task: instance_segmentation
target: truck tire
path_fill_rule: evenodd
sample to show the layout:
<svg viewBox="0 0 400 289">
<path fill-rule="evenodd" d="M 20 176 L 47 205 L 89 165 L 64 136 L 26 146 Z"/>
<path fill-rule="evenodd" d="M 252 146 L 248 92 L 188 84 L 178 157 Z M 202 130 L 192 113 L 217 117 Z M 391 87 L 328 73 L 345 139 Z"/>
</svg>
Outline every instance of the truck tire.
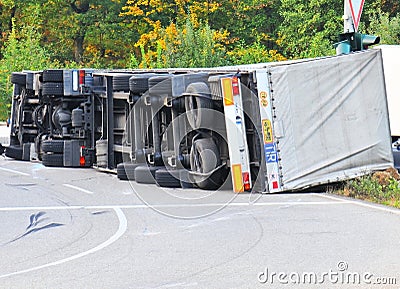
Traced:
<svg viewBox="0 0 400 289">
<path fill-rule="evenodd" d="M 42 78 L 43 82 L 63 82 L 63 70 L 59 69 L 52 69 L 48 70 L 44 70 L 43 73 Z"/>
<path fill-rule="evenodd" d="M 121 163 L 117 165 L 117 177 L 121 180 L 135 180 L 135 169 L 142 164 L 125 163 Z"/>
<path fill-rule="evenodd" d="M 11 75 L 11 83 L 21 85 L 21 86 L 25 86 L 26 84 L 26 74 L 21 72 L 13 72 Z"/>
<path fill-rule="evenodd" d="M 155 172 L 155 179 L 158 186 L 162 187 L 179 188 L 181 187 L 181 183 L 180 180 L 173 175 L 172 175 L 170 171 L 164 168 L 160 169 Z M 174 175 L 176 172 L 179 177 L 179 171 L 174 171 Z"/>
<path fill-rule="evenodd" d="M 184 188 L 193 188 L 195 183 L 193 179 L 191 178 L 190 171 L 186 169 L 181 169 L 180 171 L 179 169 L 180 183 L 181 187 Z"/>
<path fill-rule="evenodd" d="M 219 151 L 217 146 L 212 138 L 205 138 L 203 139 L 199 139 L 194 141 L 191 151 L 190 156 L 190 162 L 191 170 L 195 173 L 202 174 L 206 174 L 210 173 L 216 169 L 221 165 L 221 161 Z M 201 177 L 197 178 L 195 176 L 194 180 L 196 184 L 199 188 L 208 190 L 217 189 L 222 185 L 225 179 L 222 172 L 218 176 L 219 172 L 218 170 L 212 179 L 210 175 L 208 178 Z M 197 174 L 193 174 L 194 176 Z"/>
<path fill-rule="evenodd" d="M 164 75 L 156 76 L 149 78 L 148 84 L 149 88 L 149 95 L 156 96 L 171 95 L 172 93 L 172 82 L 171 80 L 173 76 L 169 74 Z"/>
<path fill-rule="evenodd" d="M 64 90 L 63 83 L 57 82 L 46 82 L 48 83 L 43 83 L 42 90 L 42 95 L 49 96 L 53 96 L 51 95 L 58 96 L 63 96 L 64 94 Z"/>
<path fill-rule="evenodd" d="M 193 129 L 206 128 L 211 128 L 213 124 L 214 119 L 212 109 L 213 109 L 213 105 L 209 88 L 205 83 L 199 82 L 197 83 L 193 83 L 188 86 L 186 92 L 185 103 L 186 114 L 189 124 Z"/>
<path fill-rule="evenodd" d="M 156 183 L 155 176 L 156 171 L 164 167 L 154 166 L 141 165 L 136 168 L 134 174 L 135 181 L 138 183 L 149 184 L 154 184 Z"/>
<path fill-rule="evenodd" d="M 129 90 L 134 94 L 141 94 L 146 92 L 149 88 L 149 78 L 153 77 L 155 75 L 153 74 L 144 74 L 140 75 L 133 75 L 129 80 Z"/>
<path fill-rule="evenodd" d="M 113 91 L 129 91 L 130 87 L 129 86 L 129 80 L 132 76 L 132 74 L 120 74 L 122 75 L 117 75 L 113 76 Z"/>
<path fill-rule="evenodd" d="M 51 167 L 63 167 L 63 154 L 56 154 L 46 153 L 48 154 L 44 154 L 42 158 L 42 163 L 44 166 Z"/>
<path fill-rule="evenodd" d="M 45 153 L 51 152 L 54 153 L 63 153 L 64 149 L 64 141 L 62 140 L 46 140 L 42 142 L 42 151 Z"/>
<path fill-rule="evenodd" d="M 21 146 L 11 145 L 5 148 L 5 155 L 10 158 L 12 158 L 18 160 L 22 160 L 23 154 L 23 149 Z"/>
</svg>

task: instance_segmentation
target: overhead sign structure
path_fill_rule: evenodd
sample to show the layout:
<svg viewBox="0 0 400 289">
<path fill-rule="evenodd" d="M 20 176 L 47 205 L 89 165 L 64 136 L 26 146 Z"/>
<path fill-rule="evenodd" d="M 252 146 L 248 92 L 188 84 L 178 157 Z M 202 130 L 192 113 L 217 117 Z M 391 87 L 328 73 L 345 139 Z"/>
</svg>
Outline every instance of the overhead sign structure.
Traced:
<svg viewBox="0 0 400 289">
<path fill-rule="evenodd" d="M 361 15 L 362 13 L 363 7 L 365 0 L 347 0 L 348 2 L 354 26 L 354 31 L 357 31 L 358 29 L 359 24 Z"/>
</svg>

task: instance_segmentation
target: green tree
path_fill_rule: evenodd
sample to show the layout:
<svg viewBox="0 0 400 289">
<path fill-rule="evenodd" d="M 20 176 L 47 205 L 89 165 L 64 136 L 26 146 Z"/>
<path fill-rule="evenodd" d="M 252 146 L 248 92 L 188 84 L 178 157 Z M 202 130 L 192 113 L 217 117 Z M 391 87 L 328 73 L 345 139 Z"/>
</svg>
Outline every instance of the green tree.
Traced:
<svg viewBox="0 0 400 289">
<path fill-rule="evenodd" d="M 279 38 L 277 43 L 280 45 L 284 55 L 289 58 L 303 58 L 320 56 L 334 54 L 334 50 L 332 45 L 337 39 L 337 34 L 342 31 L 342 22 L 341 17 L 343 13 L 343 2 L 334 0 L 281 0 L 281 4 L 279 12 L 283 19 L 278 29 Z"/>
<path fill-rule="evenodd" d="M 129 53 L 133 45 L 131 36 L 137 32 L 132 29 L 118 16 L 125 1 L 115 0 L 111 1 L 107 0 L 84 0 L 80 1 L 72 0 L 67 1 L 61 0 L 52 0 L 43 5 L 43 9 L 48 16 L 44 22 L 45 32 L 43 42 L 49 46 L 49 50 L 53 52 L 55 58 L 64 63 L 76 62 L 81 66 L 104 67 L 123 67 L 125 62 L 129 60 Z"/>
<path fill-rule="evenodd" d="M 168 33 L 168 30 L 164 30 L 165 51 L 163 51 L 163 55 L 165 58 L 165 66 L 170 67 L 208 67 L 219 66 L 227 64 L 225 57 L 225 46 L 217 42 L 215 36 L 218 32 L 211 29 L 209 25 L 201 23 L 196 27 L 188 17 L 185 24 L 186 25 L 178 26 L 176 36 L 174 34 Z"/>
<path fill-rule="evenodd" d="M 270 62 L 287 60 L 282 55 L 275 50 L 268 50 L 266 46 L 262 45 L 260 41 L 257 41 L 250 45 L 246 45 L 243 43 L 241 43 L 234 48 L 234 49 L 227 52 L 228 58 L 230 63 L 235 65 L 257 63 Z"/>
<path fill-rule="evenodd" d="M 208 15 L 210 28 L 216 29 L 225 28 L 229 33 L 231 42 L 228 46 L 228 49 L 232 49 L 238 46 L 244 45 L 246 46 L 258 41 L 269 49 L 277 49 L 276 41 L 277 39 L 277 29 L 281 22 L 281 17 L 278 11 L 280 4 L 280 0 L 221 0 L 218 9 Z"/>
<path fill-rule="evenodd" d="M 18 34 L 17 33 L 14 24 L 13 28 L 2 52 L 3 57 L 0 61 L 0 99 L 1 103 L 0 108 L 0 119 L 5 119 L 9 113 L 11 103 L 12 85 L 9 80 L 12 72 L 26 70 L 39 70 L 47 67 L 56 66 L 56 64 L 51 62 L 49 53 L 40 45 L 40 34 L 37 27 L 26 25 L 22 27 Z"/>
<path fill-rule="evenodd" d="M 380 44 L 389 44 L 396 45 L 400 44 L 400 12 L 394 17 L 390 17 L 390 13 L 386 12 L 382 12 L 379 8 L 377 11 L 373 11 L 369 16 L 369 26 L 366 30 L 368 34 L 375 35 L 379 35 L 381 38 Z"/>
</svg>

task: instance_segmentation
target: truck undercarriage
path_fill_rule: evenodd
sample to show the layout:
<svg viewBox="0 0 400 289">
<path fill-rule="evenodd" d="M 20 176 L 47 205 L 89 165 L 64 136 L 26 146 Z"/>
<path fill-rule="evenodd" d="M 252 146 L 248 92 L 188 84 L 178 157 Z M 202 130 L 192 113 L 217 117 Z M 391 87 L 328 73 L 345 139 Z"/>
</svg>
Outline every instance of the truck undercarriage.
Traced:
<svg viewBox="0 0 400 289">
<path fill-rule="evenodd" d="M 353 177 L 373 170 L 391 167 L 393 160 L 390 147 L 390 135 L 381 57 L 379 50 L 342 56 L 277 63 L 203 69 L 169 69 L 124 71 L 80 70 L 54 70 L 14 72 L 11 77 L 14 88 L 12 106 L 10 145 L 5 152 L 8 157 L 23 160 L 41 160 L 45 166 L 88 167 L 94 166 L 101 170 L 116 171 L 120 179 L 168 187 L 196 187 L 215 190 L 225 185 L 232 187 L 234 192 L 252 191 L 271 192 L 294 190 Z M 366 103 L 355 110 L 356 103 Z"/>
</svg>

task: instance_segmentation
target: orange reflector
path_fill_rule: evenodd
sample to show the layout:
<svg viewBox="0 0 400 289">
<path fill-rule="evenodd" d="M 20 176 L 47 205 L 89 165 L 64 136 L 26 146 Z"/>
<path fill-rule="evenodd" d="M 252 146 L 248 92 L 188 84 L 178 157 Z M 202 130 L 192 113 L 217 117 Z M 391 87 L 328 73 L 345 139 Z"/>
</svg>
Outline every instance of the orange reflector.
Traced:
<svg viewBox="0 0 400 289">
<path fill-rule="evenodd" d="M 237 77 L 233 77 L 232 79 L 232 83 L 233 89 L 232 87 L 233 95 L 239 95 L 239 86 L 238 79 Z"/>
<path fill-rule="evenodd" d="M 86 157 L 82 156 L 80 158 L 80 166 L 85 166 L 86 163 L 85 158 Z"/>
<path fill-rule="evenodd" d="M 231 78 L 223 78 L 222 80 L 222 84 L 224 96 L 224 102 L 225 106 L 233 105 L 234 103 L 232 88 L 232 83 Z"/>
<path fill-rule="evenodd" d="M 80 153 L 80 166 L 85 166 L 86 162 L 84 155 L 84 152 L 85 146 L 81 146 Z"/>
<path fill-rule="evenodd" d="M 247 191 L 251 190 L 250 189 L 250 185 L 249 174 L 250 173 L 247 172 L 243 173 L 244 186 L 244 190 Z"/>
<path fill-rule="evenodd" d="M 234 192 L 244 192 L 244 188 L 243 184 L 242 173 L 241 165 L 239 164 L 235 164 L 237 165 L 232 165 L 233 182 L 233 186 Z"/>
<path fill-rule="evenodd" d="M 85 84 L 85 71 L 83 70 L 79 70 L 79 85 L 81 85 Z"/>
</svg>

